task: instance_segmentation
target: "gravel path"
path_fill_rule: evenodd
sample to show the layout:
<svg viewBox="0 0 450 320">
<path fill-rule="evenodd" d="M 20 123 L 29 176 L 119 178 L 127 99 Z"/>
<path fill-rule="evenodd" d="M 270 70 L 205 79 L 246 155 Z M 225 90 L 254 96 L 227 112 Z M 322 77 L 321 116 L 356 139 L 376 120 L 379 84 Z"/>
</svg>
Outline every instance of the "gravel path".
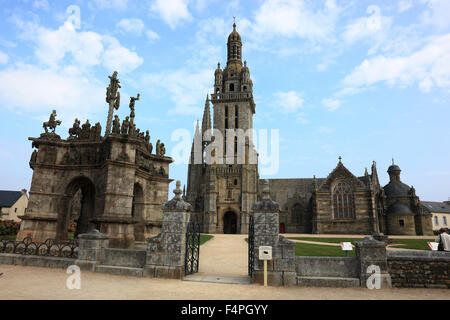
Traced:
<svg viewBox="0 0 450 320">
<path fill-rule="evenodd" d="M 228 284 L 222 284 L 161 279 L 139 278 L 85 272 L 81 273 L 81 290 L 70 290 L 66 288 L 66 281 L 69 275 L 62 269 L 57 269 L 4 265 L 0 265 L 0 272 L 4 273 L 0 278 L 0 299 L 91 299 L 172 299 L 177 300 L 194 299 L 209 300 L 207 299 L 234 300 L 238 299 L 249 300 L 274 299 L 279 300 L 357 300 L 402 299 L 413 300 L 436 299 L 450 299 L 449 290 L 429 289 L 396 289 L 372 290 L 361 288 L 337 288 L 281 287 L 265 287 L 255 284 L 250 285 Z"/>
</svg>

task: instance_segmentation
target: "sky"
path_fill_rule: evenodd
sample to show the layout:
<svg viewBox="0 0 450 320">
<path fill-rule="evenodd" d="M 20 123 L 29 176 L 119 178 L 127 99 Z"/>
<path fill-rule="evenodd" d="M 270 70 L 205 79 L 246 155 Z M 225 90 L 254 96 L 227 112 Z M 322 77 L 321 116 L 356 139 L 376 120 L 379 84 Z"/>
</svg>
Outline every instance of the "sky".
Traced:
<svg viewBox="0 0 450 320">
<path fill-rule="evenodd" d="M 279 130 L 279 168 L 271 174 L 261 173 L 261 178 L 295 178 L 326 177 L 336 166 L 340 155 L 344 165 L 358 177 L 376 160 L 381 185 L 388 183 L 387 169 L 393 159 L 402 168 L 402 181 L 414 186 L 419 197 L 426 201 L 444 201 L 450 198 L 450 18 L 450 0 L 402 0 L 396 1 L 366 0 L 229 0 L 0 0 L 0 189 L 20 190 L 30 188 L 32 172 L 28 164 L 32 150 L 28 137 L 38 137 L 52 110 L 56 109 L 62 124 L 55 132 L 65 139 L 75 118 L 101 124 L 105 129 L 108 106 L 105 101 L 105 89 L 109 82 L 108 75 L 117 70 L 121 85 L 121 106 L 117 113 L 122 120 L 129 113 L 128 98 L 140 94 L 140 100 L 136 102 L 136 124 L 141 131 L 149 129 L 153 145 L 158 138 L 165 143 L 167 154 L 177 160 L 170 166 L 170 178 L 187 183 L 187 167 L 179 148 L 182 142 L 190 148 L 191 141 L 179 137 L 180 132 L 193 132 L 196 119 L 201 121 L 206 95 L 213 92 L 214 74 L 218 62 L 226 65 L 226 40 L 231 31 L 234 17 L 243 42 L 243 56 L 250 70 L 256 106 L 254 125 L 256 130 Z"/>
</svg>

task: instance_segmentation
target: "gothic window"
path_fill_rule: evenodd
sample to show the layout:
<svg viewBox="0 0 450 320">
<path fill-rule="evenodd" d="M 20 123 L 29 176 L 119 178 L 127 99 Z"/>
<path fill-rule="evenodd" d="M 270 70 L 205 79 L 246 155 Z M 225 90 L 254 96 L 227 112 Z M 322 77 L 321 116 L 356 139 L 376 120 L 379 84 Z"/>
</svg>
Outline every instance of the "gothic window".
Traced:
<svg viewBox="0 0 450 320">
<path fill-rule="evenodd" d="M 239 111 L 238 112 L 238 107 L 236 104 L 235 109 L 235 128 L 238 128 L 238 113 Z"/>
<path fill-rule="evenodd" d="M 228 106 L 225 106 L 225 129 L 228 129 Z"/>
<path fill-rule="evenodd" d="M 333 191 L 333 211 L 335 219 L 353 219 L 354 215 L 353 196 L 352 191 L 348 184 L 341 182 L 336 185 Z"/>
<path fill-rule="evenodd" d="M 231 83 L 229 87 L 229 91 L 232 92 L 234 91 L 234 83 Z"/>
</svg>

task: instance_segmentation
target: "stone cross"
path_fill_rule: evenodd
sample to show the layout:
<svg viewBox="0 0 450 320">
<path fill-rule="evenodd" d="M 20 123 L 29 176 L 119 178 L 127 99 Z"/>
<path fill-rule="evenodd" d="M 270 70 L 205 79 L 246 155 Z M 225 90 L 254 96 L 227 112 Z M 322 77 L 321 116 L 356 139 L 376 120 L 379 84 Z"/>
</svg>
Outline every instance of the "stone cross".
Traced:
<svg viewBox="0 0 450 320">
<path fill-rule="evenodd" d="M 120 92 L 118 92 L 118 89 L 121 88 L 119 79 L 117 77 L 117 71 L 114 71 L 113 75 L 112 76 L 108 76 L 110 80 L 110 84 L 107 88 L 106 95 L 106 102 L 109 104 L 109 108 L 106 127 L 105 136 L 109 135 L 111 132 L 112 121 L 113 115 L 113 109 L 118 109 L 120 104 Z"/>
</svg>

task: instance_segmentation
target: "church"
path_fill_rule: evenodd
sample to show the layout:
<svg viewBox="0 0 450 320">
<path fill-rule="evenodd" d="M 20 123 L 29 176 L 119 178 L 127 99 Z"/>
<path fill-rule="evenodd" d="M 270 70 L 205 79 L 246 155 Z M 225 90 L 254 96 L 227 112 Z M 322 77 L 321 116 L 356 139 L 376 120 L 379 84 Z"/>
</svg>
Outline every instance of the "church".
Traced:
<svg viewBox="0 0 450 320">
<path fill-rule="evenodd" d="M 252 204 L 258 201 L 262 189 L 258 171 L 257 155 L 251 135 L 245 135 L 243 139 L 227 134 L 238 131 L 246 132 L 253 127 L 253 117 L 257 111 L 253 96 L 253 83 L 250 77 L 250 71 L 246 61 L 242 62 L 242 40 L 233 23 L 233 30 L 228 37 L 227 46 L 227 62 L 223 71 L 219 63 L 214 75 L 214 92 L 206 98 L 201 128 L 197 122 L 188 170 L 186 200 L 192 204 L 194 218 L 200 222 L 204 233 L 223 233 L 228 234 L 247 233 Z M 345 234 L 365 234 L 382 233 L 392 235 L 432 235 L 431 214 L 423 210 L 414 188 L 403 183 L 400 178 L 401 169 L 393 162 L 387 171 L 391 180 L 385 187 L 380 186 L 377 169 L 375 161 L 371 166 L 371 173 L 366 168 L 364 176 L 358 178 L 347 169 L 339 158 L 337 166 L 326 178 L 269 179 L 271 197 L 280 204 L 280 233 Z M 240 146 L 245 151 L 243 157 L 239 155 Z M 227 152 L 217 152 L 214 146 L 219 147 Z M 256 161 L 252 161 L 252 154 L 256 154 Z M 211 104 L 213 109 L 211 122 Z M 207 161 L 212 156 L 214 161 Z"/>
</svg>

